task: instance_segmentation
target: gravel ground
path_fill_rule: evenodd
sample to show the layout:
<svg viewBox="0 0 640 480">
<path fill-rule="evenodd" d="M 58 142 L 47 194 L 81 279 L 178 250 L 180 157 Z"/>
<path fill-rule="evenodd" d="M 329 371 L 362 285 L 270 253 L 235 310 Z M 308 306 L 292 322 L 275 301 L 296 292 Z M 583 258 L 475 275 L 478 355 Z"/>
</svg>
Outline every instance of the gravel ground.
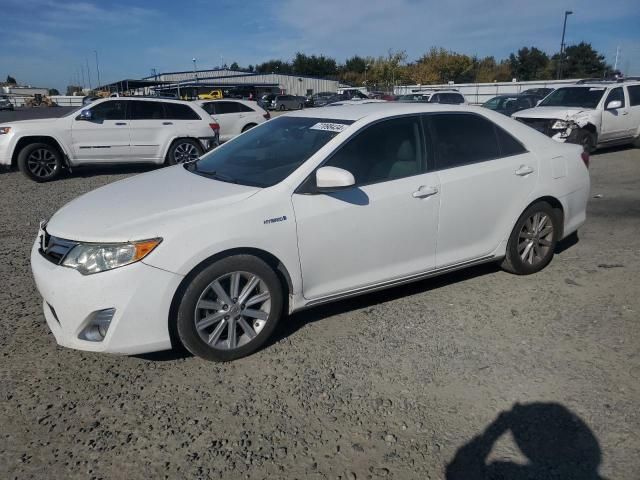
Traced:
<svg viewBox="0 0 640 480">
<path fill-rule="evenodd" d="M 489 265 L 295 314 L 286 322 L 271 345 L 251 357 L 227 364 L 212 364 L 176 351 L 128 358 L 60 349 L 47 329 L 29 268 L 29 249 L 40 221 L 77 195 L 145 169 L 106 169 L 81 171 L 52 184 L 37 185 L 16 172 L 0 173 L 0 280 L 0 478 L 71 479 L 104 478 L 146 479 L 150 478 L 473 479 L 500 471 L 504 478 L 593 479 L 596 471 L 608 479 L 637 479 L 640 468 L 640 336 L 637 329 L 640 316 L 640 149 L 609 150 L 592 157 L 592 194 L 588 220 L 576 242 L 565 242 L 549 267 L 535 276 L 515 277 Z"/>
</svg>

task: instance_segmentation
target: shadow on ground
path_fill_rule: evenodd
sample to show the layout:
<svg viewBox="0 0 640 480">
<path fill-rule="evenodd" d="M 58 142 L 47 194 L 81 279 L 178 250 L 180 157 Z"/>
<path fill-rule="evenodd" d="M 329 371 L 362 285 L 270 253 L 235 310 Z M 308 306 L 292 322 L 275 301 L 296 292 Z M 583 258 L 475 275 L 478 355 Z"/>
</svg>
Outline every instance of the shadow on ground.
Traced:
<svg viewBox="0 0 640 480">
<path fill-rule="evenodd" d="M 584 421 L 565 407 L 557 403 L 530 403 L 528 404 L 515 404 L 511 410 L 500 413 L 494 421 L 486 427 L 484 431 L 459 448 L 455 456 L 446 469 L 446 480 L 602 480 L 598 472 L 602 457 L 601 449 L 598 440 Z M 494 445 L 500 437 L 510 432 L 519 450 L 527 459 L 526 463 L 497 460 L 488 463 L 488 458 Z"/>
</svg>

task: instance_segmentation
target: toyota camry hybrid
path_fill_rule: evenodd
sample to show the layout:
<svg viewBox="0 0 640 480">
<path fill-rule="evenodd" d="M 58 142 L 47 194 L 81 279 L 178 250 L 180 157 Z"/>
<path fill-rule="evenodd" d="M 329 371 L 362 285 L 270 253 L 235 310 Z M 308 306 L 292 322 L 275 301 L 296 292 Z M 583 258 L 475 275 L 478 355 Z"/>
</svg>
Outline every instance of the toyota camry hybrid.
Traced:
<svg viewBox="0 0 640 480">
<path fill-rule="evenodd" d="M 561 144 L 523 124 L 487 109 L 453 105 L 371 103 L 297 111 L 257 126 L 197 160 L 139 175 L 99 188 L 68 203 L 41 226 L 30 256 L 47 323 L 59 344 L 76 349 L 125 354 L 138 354 L 183 346 L 197 356 L 222 362 L 251 354 L 264 344 L 284 315 L 313 306 L 487 262 L 499 262 L 505 270 L 519 275 L 540 272 L 552 259 L 556 243 L 583 225 L 590 185 L 587 155 L 579 145 Z"/>
</svg>

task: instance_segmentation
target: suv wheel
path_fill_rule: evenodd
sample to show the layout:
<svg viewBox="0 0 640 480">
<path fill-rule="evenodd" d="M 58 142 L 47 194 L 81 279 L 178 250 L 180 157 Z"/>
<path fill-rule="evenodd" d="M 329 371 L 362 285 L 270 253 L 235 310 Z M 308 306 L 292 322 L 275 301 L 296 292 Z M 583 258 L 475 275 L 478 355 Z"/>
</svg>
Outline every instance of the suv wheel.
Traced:
<svg viewBox="0 0 640 480">
<path fill-rule="evenodd" d="M 17 164 L 20 171 L 30 179 L 40 183 L 50 181 L 55 179 L 60 175 L 63 165 L 61 153 L 57 148 L 49 144 L 43 143 L 33 143 L 23 148 L 18 155 Z"/>
<path fill-rule="evenodd" d="M 283 301 L 282 287 L 276 273 L 261 259 L 248 255 L 236 255 L 219 260 L 197 274 L 186 288 L 178 309 L 176 323 L 178 336 L 183 345 L 193 354 L 208 360 L 217 361 L 229 361 L 249 355 L 261 347 L 272 334 L 281 316 Z"/>
<path fill-rule="evenodd" d="M 192 139 L 177 139 L 171 146 L 167 154 L 166 163 L 169 165 L 173 165 L 196 160 L 202 155 L 203 151 L 201 145 L 196 141 Z"/>
<path fill-rule="evenodd" d="M 596 149 L 597 141 L 596 135 L 594 133 L 587 130 L 579 130 L 576 136 L 576 143 L 577 143 L 583 146 L 585 152 L 589 153 L 593 153 Z"/>
<path fill-rule="evenodd" d="M 248 124 L 244 127 L 243 128 L 241 132 L 243 133 L 247 131 L 256 126 L 256 124 L 255 123 L 252 123 Z"/>
<path fill-rule="evenodd" d="M 509 238 L 506 255 L 502 263 L 502 269 L 520 275 L 533 274 L 543 269 L 552 259 L 561 227 L 557 212 L 547 202 L 537 202 L 529 207 L 518 220 Z"/>
<path fill-rule="evenodd" d="M 279 109 L 280 111 L 284 111 L 286 107 L 285 107 L 284 103 L 283 105 L 280 105 Z"/>
</svg>

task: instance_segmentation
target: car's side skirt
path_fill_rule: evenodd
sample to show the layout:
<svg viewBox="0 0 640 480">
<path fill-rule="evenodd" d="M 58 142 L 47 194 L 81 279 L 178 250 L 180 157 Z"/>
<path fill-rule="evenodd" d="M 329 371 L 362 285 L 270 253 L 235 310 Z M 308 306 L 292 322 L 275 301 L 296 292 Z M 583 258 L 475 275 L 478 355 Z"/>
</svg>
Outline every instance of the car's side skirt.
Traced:
<svg viewBox="0 0 640 480">
<path fill-rule="evenodd" d="M 312 307 L 318 305 L 335 301 L 380 290 L 437 276 L 469 267 L 499 260 L 502 257 L 491 255 L 487 255 L 476 259 L 450 265 L 405 277 L 378 283 L 339 293 L 326 296 L 310 300 L 296 311 Z"/>
</svg>

